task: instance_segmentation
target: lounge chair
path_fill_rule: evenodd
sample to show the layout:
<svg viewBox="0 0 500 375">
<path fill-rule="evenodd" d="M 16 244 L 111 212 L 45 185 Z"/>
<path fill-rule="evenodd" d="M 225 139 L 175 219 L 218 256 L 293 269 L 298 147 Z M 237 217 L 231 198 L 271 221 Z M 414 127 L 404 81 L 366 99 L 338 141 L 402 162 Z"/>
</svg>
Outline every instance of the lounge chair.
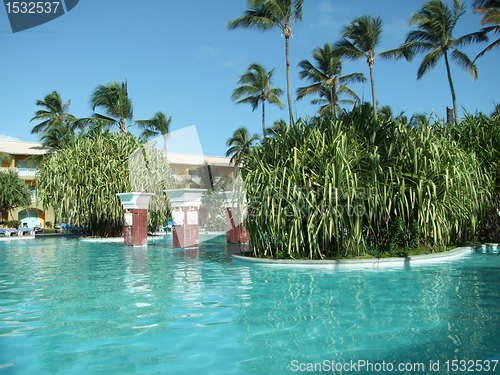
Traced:
<svg viewBox="0 0 500 375">
<path fill-rule="evenodd" d="M 18 234 L 19 236 L 24 235 L 33 235 L 35 234 L 35 230 L 33 228 L 29 228 L 23 227 L 24 228 L 20 228 Z"/>
<path fill-rule="evenodd" d="M 16 228 L 7 228 L 5 229 L 4 230 L 4 235 L 5 237 L 9 237 L 13 235 L 16 235 L 18 232 Z"/>
</svg>

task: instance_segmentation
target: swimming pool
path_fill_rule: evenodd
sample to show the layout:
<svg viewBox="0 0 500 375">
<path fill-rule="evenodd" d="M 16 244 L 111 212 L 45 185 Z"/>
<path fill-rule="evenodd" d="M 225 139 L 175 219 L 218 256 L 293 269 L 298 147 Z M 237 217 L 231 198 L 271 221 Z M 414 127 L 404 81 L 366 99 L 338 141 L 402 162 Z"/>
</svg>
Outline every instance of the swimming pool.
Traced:
<svg viewBox="0 0 500 375">
<path fill-rule="evenodd" d="M 391 363 L 396 371 L 398 364 L 424 364 L 424 371 L 410 371 L 406 373 L 429 373 L 431 364 L 439 363 L 439 370 L 431 373 L 463 373 L 452 369 L 452 360 L 491 362 L 490 371 L 473 371 L 477 373 L 499 373 L 500 365 L 492 372 L 494 361 L 500 360 L 500 255 L 497 249 L 484 249 L 446 263 L 398 269 L 355 270 L 301 269 L 263 267 L 232 263 L 230 253 L 238 247 L 226 248 L 225 244 L 202 243 L 199 250 L 173 249 L 170 236 L 142 248 L 131 248 L 115 243 L 86 243 L 73 239 L 38 239 L 30 242 L 0 243 L 0 374 L 165 374 L 288 374 L 307 369 L 308 363 L 316 364 L 317 373 L 331 373 L 331 361 L 350 368 L 342 373 L 389 373 L 377 370 L 377 364 Z M 350 367 L 349 362 L 371 364 L 374 368 Z"/>
</svg>

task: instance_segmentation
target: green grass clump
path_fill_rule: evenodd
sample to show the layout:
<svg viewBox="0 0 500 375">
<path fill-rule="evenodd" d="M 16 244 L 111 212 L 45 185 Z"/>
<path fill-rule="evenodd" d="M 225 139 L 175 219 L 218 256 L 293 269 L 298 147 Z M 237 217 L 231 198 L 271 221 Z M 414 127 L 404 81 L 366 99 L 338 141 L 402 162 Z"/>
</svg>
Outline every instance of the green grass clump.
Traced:
<svg viewBox="0 0 500 375">
<path fill-rule="evenodd" d="M 284 259 L 353 259 L 368 255 L 375 257 L 408 257 L 416 248 L 424 247 L 416 253 L 427 253 L 426 247 L 430 247 L 430 252 L 452 244 L 467 242 L 476 237 L 476 230 L 490 208 L 495 204 L 492 172 L 483 165 L 473 150 L 462 148 L 458 141 L 442 130 L 444 124 L 410 123 L 401 119 L 373 119 L 371 108 L 357 106 L 352 112 L 342 114 L 337 117 L 300 120 L 288 126 L 279 136 L 266 139 L 265 146 L 257 146 L 244 158 L 242 172 L 250 216 L 247 223 L 254 252 L 265 257 Z"/>
<path fill-rule="evenodd" d="M 47 234 L 53 234 L 60 233 L 60 231 L 61 230 L 48 228 L 44 230 L 44 233 Z"/>
</svg>

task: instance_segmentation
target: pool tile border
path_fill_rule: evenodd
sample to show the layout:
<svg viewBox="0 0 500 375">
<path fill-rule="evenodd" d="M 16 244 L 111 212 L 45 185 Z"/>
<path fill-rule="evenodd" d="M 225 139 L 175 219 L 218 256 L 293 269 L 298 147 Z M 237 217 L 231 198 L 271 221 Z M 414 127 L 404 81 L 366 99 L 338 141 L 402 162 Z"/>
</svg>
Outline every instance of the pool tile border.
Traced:
<svg viewBox="0 0 500 375">
<path fill-rule="evenodd" d="M 277 260 L 256 258 L 233 254 L 232 256 L 233 260 L 240 263 L 251 264 L 270 267 L 302 268 L 350 269 L 366 269 L 389 268 L 402 268 L 422 264 L 441 263 L 460 258 L 475 251 L 490 249 L 499 249 L 498 244 L 484 244 L 457 248 L 449 251 L 434 254 L 418 255 L 401 258 L 358 259 L 332 260 Z"/>
</svg>

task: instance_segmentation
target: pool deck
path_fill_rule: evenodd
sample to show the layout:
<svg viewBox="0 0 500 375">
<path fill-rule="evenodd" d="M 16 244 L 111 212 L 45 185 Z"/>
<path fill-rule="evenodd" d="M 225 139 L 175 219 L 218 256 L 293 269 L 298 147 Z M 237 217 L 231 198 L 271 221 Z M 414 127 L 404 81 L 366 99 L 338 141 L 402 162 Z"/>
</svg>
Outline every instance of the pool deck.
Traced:
<svg viewBox="0 0 500 375">
<path fill-rule="evenodd" d="M 8 242 L 18 240 L 33 240 L 35 239 L 35 235 L 26 235 L 20 236 L 14 235 L 12 236 L 8 236 L 0 237 L 0 242 L 4 242 L 2 241 Z"/>
<path fill-rule="evenodd" d="M 457 248 L 449 251 L 432 254 L 409 256 L 410 257 L 360 259 L 324 260 L 280 260 L 257 258 L 233 254 L 232 257 L 234 261 L 262 266 L 296 268 L 317 268 L 340 269 L 366 269 L 389 268 L 403 268 L 421 264 L 442 263 L 462 257 L 475 251 L 490 249 L 498 249 L 498 244 L 484 244 Z"/>
</svg>

